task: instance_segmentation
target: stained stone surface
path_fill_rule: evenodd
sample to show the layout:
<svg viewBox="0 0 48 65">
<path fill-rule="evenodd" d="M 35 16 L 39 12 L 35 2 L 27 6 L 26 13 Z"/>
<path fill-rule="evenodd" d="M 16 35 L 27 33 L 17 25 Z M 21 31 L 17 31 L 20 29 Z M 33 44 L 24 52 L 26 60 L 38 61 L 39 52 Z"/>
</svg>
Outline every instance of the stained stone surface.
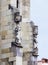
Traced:
<svg viewBox="0 0 48 65">
<path fill-rule="evenodd" d="M 29 11 L 30 13 L 30 0 L 22 0 L 22 6 L 23 4 L 22 9 L 23 7 L 22 12 L 23 10 L 22 14 L 24 18 L 28 18 L 30 14 Z"/>
<path fill-rule="evenodd" d="M 13 65 L 16 65 L 16 56 L 15 56 L 15 52 L 17 54 L 16 52 L 17 51 L 15 47 L 14 48 L 11 46 L 11 42 L 14 41 L 15 36 L 14 36 L 14 30 L 16 26 L 16 24 L 14 23 L 14 20 L 13 20 L 13 14 L 12 14 L 11 10 L 8 9 L 8 4 L 10 4 L 10 0 L 0 0 L 0 63 L 1 65 L 12 65 L 12 61 L 13 61 Z M 33 27 L 31 26 L 31 23 L 29 23 L 30 22 L 30 0 L 19 0 L 19 11 L 20 11 L 20 14 L 22 16 L 22 22 L 19 24 L 20 28 L 21 28 L 20 35 L 19 37 L 20 37 L 20 40 L 21 40 L 21 44 L 23 46 L 23 49 L 22 50 L 23 50 L 23 53 L 21 52 L 23 56 L 22 57 L 23 60 L 22 60 L 22 63 L 23 63 L 22 65 L 32 65 L 32 63 L 31 63 L 32 61 L 31 61 L 32 54 L 27 52 L 31 52 L 33 48 Z M 18 53 L 18 55 L 21 55 Z M 12 50 L 12 49 L 14 49 Z M 33 24 L 32 24 L 33 25 Z M 31 61 L 31 62 L 30 62 Z M 31 63 L 31 64 L 30 63 Z"/>
<path fill-rule="evenodd" d="M 23 56 L 23 62 L 24 60 L 23 65 L 25 64 L 28 65 L 32 65 L 32 59 L 31 61 L 32 53 L 28 52 L 25 52 Z"/>
<path fill-rule="evenodd" d="M 22 22 L 29 22 L 30 20 L 30 0 L 20 0 L 20 5 L 19 3 L 20 7 L 19 5 L 20 14 L 22 15 Z"/>
<path fill-rule="evenodd" d="M 7 57 L 9 60 L 9 58 L 14 56 L 13 52 L 11 50 L 11 43 L 13 39 L 13 24 L 14 26 L 13 21 L 12 14 L 11 10 L 8 9 L 8 5 L 10 2 L 10 0 L 0 0 L 0 58 L 1 62 L 0 60 L 1 64 L 2 65 L 9 65 L 9 64 L 7 60 Z M 4 58 L 5 61 L 3 61 Z M 6 57 L 6 61 L 5 59 Z M 2 59 L 2 60 L 1 61 L 1 59 Z"/>
<path fill-rule="evenodd" d="M 31 24 L 28 22 L 22 22 L 21 24 L 20 22 L 21 30 L 21 39 L 23 47 L 23 51 L 25 52 L 32 51 L 33 43 L 33 32 L 32 34 L 33 28 L 32 29 Z"/>
</svg>

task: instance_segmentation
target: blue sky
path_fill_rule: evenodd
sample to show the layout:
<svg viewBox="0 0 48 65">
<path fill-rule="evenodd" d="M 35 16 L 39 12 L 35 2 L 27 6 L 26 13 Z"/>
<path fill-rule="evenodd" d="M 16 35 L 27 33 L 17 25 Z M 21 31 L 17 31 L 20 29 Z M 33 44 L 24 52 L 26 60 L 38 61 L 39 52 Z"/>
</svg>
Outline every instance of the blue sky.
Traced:
<svg viewBox="0 0 48 65">
<path fill-rule="evenodd" d="M 38 25 L 38 35 L 39 33 L 38 38 L 38 46 L 39 50 L 38 53 L 39 55 L 38 60 L 39 60 L 44 57 L 47 58 L 48 58 L 48 0 L 31 0 L 31 13 L 30 11 L 31 15 L 31 20 L 34 21 L 35 24 Z"/>
</svg>

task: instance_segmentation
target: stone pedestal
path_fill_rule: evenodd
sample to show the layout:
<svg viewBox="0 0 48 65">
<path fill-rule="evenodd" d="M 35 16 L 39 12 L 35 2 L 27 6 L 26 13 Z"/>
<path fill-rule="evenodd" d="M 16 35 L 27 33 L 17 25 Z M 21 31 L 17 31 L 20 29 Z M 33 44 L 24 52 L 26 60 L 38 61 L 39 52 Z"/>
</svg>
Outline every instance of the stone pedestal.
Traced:
<svg viewBox="0 0 48 65">
<path fill-rule="evenodd" d="M 23 54 L 23 52 L 21 47 L 19 46 L 20 47 L 16 47 L 16 65 L 22 65 L 23 60 L 22 62 L 22 60 L 23 56 L 22 58 Z"/>
</svg>

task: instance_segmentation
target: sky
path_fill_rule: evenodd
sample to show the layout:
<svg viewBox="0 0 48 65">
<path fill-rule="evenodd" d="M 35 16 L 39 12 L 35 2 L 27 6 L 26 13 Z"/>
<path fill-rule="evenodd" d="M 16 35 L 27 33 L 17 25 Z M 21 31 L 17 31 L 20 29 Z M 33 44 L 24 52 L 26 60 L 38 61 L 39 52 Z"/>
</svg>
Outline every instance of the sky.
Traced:
<svg viewBox="0 0 48 65">
<path fill-rule="evenodd" d="M 39 52 L 38 50 L 39 57 L 38 55 L 38 60 L 42 59 L 43 58 L 48 58 L 48 0 L 31 0 L 31 4 L 30 13 L 31 17 L 30 15 L 32 22 L 33 20 L 35 24 L 38 25 L 38 39 L 37 37 Z"/>
<path fill-rule="evenodd" d="M 31 4 L 31 7 L 30 7 L 30 17 L 31 19 L 30 20 L 32 20 L 35 23 L 35 25 L 38 25 L 38 38 L 37 38 L 37 41 L 38 41 L 38 49 L 39 49 L 38 54 L 40 55 L 38 56 L 38 60 L 42 59 L 42 58 L 48 58 L 48 0 L 31 0 L 30 4 Z M 16 4 L 14 1 L 16 0 L 14 0 L 11 2 L 13 5 Z M 14 3 L 13 3 L 14 2 Z"/>
</svg>

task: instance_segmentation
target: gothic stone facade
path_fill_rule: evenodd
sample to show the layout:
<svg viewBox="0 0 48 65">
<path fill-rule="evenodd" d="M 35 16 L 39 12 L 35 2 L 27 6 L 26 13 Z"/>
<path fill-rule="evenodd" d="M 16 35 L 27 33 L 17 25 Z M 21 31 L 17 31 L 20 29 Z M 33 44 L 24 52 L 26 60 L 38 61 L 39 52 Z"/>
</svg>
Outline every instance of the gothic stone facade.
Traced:
<svg viewBox="0 0 48 65">
<path fill-rule="evenodd" d="M 33 59 L 34 57 L 37 58 L 38 50 L 37 48 L 37 51 L 34 55 L 33 52 L 34 47 L 38 46 L 37 45 L 37 43 L 34 44 L 33 41 L 33 28 L 36 27 L 33 22 L 30 22 L 30 0 L 19 0 L 19 7 L 20 15 L 22 16 L 22 20 L 19 25 L 20 30 L 19 33 L 19 37 L 21 41 L 21 46 L 22 44 L 23 48 L 13 47 L 12 46 L 11 42 L 15 40 L 14 30 L 16 26 L 16 24 L 14 22 L 13 15 L 12 11 L 8 9 L 8 5 L 10 4 L 10 0 L 0 0 L 0 65 L 17 65 L 17 62 L 20 63 L 18 65 L 32 65 L 33 63 Z M 19 54 L 18 52 L 19 50 Z"/>
</svg>

